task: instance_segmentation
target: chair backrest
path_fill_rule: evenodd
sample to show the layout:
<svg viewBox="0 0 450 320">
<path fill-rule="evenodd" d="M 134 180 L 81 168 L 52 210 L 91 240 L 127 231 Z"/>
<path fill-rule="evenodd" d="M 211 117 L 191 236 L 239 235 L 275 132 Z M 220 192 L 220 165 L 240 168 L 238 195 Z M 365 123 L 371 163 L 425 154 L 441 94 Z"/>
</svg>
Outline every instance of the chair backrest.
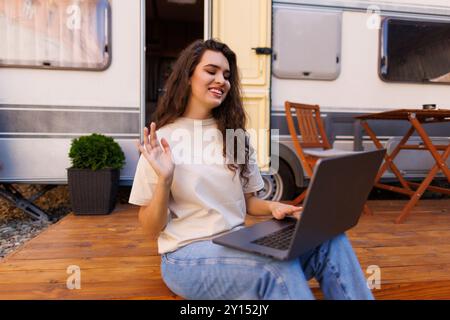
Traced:
<svg viewBox="0 0 450 320">
<path fill-rule="evenodd" d="M 293 140 L 294 144 L 299 144 L 303 148 L 317 148 L 330 149 L 331 147 L 327 137 L 321 117 L 319 105 L 315 105 L 303 104 L 286 101 L 285 106 L 286 115 L 289 132 Z M 298 124 L 298 133 L 291 113 L 294 109 Z M 301 140 L 297 137 L 300 133 Z"/>
</svg>

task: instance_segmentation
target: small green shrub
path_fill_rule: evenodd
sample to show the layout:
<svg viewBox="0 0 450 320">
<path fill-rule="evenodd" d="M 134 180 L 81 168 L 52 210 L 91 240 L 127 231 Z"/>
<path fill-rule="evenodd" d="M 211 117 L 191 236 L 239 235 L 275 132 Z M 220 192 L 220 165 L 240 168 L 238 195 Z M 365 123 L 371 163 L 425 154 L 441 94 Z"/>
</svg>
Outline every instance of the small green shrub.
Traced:
<svg viewBox="0 0 450 320">
<path fill-rule="evenodd" d="M 104 135 L 94 133 L 88 136 L 83 136 L 72 140 L 69 156 L 72 163 L 72 168 L 97 170 L 109 168 L 116 169 L 121 169 L 125 164 L 125 156 L 120 146 L 113 138 L 104 136 Z"/>
</svg>

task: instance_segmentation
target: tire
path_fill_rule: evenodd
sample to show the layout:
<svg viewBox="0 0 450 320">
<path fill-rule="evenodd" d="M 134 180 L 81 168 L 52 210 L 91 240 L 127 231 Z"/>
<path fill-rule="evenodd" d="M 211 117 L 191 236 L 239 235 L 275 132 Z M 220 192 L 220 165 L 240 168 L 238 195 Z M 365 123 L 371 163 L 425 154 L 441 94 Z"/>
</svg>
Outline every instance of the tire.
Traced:
<svg viewBox="0 0 450 320">
<path fill-rule="evenodd" d="M 258 197 L 265 200 L 276 201 L 288 200 L 292 200 L 304 190 L 304 188 L 300 188 L 296 186 L 295 181 L 294 175 L 289 165 L 284 160 L 280 159 L 279 164 L 279 168 L 277 173 L 272 175 L 262 175 L 264 182 L 264 188 L 256 194 Z"/>
</svg>

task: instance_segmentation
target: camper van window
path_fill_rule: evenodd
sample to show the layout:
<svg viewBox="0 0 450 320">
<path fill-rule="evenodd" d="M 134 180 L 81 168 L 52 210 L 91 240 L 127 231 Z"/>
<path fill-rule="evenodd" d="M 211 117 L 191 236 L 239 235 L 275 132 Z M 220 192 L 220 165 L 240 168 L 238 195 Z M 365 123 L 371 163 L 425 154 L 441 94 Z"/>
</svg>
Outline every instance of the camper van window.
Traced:
<svg viewBox="0 0 450 320">
<path fill-rule="evenodd" d="M 424 21 L 387 18 L 383 22 L 381 36 L 381 50 L 380 73 L 381 78 L 386 81 L 400 82 L 433 83 L 450 84 L 450 22 Z"/>
<path fill-rule="evenodd" d="M 111 12 L 109 0 L 86 0 L 82 1 L 64 0 L 0 0 L 0 66 L 13 67 L 26 67 L 39 68 L 103 70 L 109 66 L 111 58 L 110 52 L 111 42 Z"/>
<path fill-rule="evenodd" d="M 273 46 L 274 50 L 272 65 L 274 76 L 281 79 L 334 80 L 338 78 L 340 73 L 341 59 L 341 47 L 342 11 L 320 10 L 310 10 L 282 5 L 284 6 L 274 6 Z"/>
</svg>

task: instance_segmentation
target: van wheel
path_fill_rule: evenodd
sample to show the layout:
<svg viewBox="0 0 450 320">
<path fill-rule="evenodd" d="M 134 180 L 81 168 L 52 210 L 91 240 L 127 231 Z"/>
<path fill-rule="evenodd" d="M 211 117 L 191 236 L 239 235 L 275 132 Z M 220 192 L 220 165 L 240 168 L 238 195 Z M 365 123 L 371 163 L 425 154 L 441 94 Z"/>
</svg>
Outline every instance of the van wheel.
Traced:
<svg viewBox="0 0 450 320">
<path fill-rule="evenodd" d="M 262 175 L 264 183 L 264 188 L 257 193 L 258 197 L 264 200 L 276 201 L 287 200 L 293 200 L 296 196 L 302 192 L 303 188 L 298 188 L 295 184 L 295 179 L 292 171 L 290 167 L 284 160 L 280 159 L 279 162 L 279 169 L 277 173 L 272 175 Z"/>
</svg>

